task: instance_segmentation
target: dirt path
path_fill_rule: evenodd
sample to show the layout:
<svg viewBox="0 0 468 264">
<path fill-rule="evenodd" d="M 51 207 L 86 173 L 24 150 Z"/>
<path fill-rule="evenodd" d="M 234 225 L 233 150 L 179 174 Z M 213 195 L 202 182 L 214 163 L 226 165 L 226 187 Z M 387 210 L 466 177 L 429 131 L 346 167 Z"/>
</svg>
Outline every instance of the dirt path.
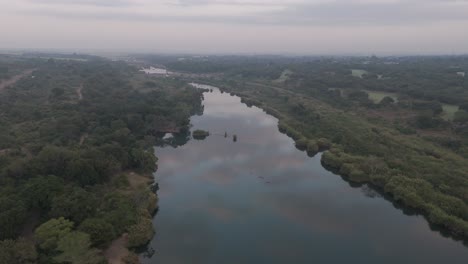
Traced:
<svg viewBox="0 0 468 264">
<path fill-rule="evenodd" d="M 81 100 L 83 99 L 82 91 L 83 85 L 82 83 L 78 88 L 77 91 L 78 99 Z"/>
<path fill-rule="evenodd" d="M 123 260 L 122 259 L 127 256 L 129 252 L 126 246 L 128 242 L 128 234 L 124 234 L 119 238 L 113 241 L 109 247 L 104 251 L 104 255 L 107 260 L 109 264 L 123 264 Z"/>
<path fill-rule="evenodd" d="M 12 77 L 13 78 L 7 79 L 9 80 L 0 81 L 0 91 L 4 89 L 9 86 L 13 85 L 14 84 L 18 81 L 24 77 L 31 74 L 35 69 L 29 69 L 31 70 L 27 70 L 22 73 Z"/>
</svg>

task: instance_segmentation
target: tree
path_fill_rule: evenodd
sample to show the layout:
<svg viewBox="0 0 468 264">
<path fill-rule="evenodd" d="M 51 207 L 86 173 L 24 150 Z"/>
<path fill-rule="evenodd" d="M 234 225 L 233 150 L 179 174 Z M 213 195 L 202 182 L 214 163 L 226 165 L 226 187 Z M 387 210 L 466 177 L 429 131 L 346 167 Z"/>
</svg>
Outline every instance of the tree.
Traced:
<svg viewBox="0 0 468 264">
<path fill-rule="evenodd" d="M 42 174 L 49 175 L 64 176 L 66 168 L 68 163 L 72 158 L 72 152 L 67 149 L 54 146 L 45 146 L 41 151 L 36 158 L 34 164 L 34 169 L 38 170 L 38 172 Z"/>
<path fill-rule="evenodd" d="M 60 240 L 72 231 L 74 223 L 62 217 L 56 218 L 51 219 L 40 226 L 35 230 L 35 238 L 37 242 L 39 248 L 46 251 L 52 251 L 56 249 Z"/>
<path fill-rule="evenodd" d="M 77 231 L 73 231 L 65 235 L 58 241 L 57 245 L 57 249 L 60 253 L 53 259 L 60 263 L 83 264 L 81 263 L 92 264 L 97 264 L 106 263 L 104 258 L 100 255 L 98 250 L 91 247 L 90 236 L 85 233 Z"/>
<path fill-rule="evenodd" d="M 70 162 L 67 167 L 67 171 L 66 175 L 72 180 L 78 182 L 82 186 L 93 185 L 97 183 L 102 181 L 102 180 L 99 174 L 92 165 L 92 161 L 84 159 L 77 159 Z"/>
<path fill-rule="evenodd" d="M 37 258 L 37 254 L 36 249 L 34 244 L 31 240 L 27 240 L 24 238 L 20 238 L 16 240 L 6 240 L 0 241 L 0 264 L 31 264 L 36 263 Z"/>
<path fill-rule="evenodd" d="M 99 218 L 89 218 L 82 222 L 78 229 L 78 230 L 86 233 L 90 235 L 91 241 L 94 245 L 100 245 L 105 244 L 109 242 L 115 238 L 115 231 L 112 225 L 104 220 Z"/>
<path fill-rule="evenodd" d="M 62 88 L 55 87 L 55 89 L 54 87 L 51 91 L 52 93 L 52 97 L 55 97 L 56 98 L 64 94 L 65 90 Z"/>
<path fill-rule="evenodd" d="M 14 195 L 10 195 L 0 196 L 0 240 L 10 238 L 14 238 L 17 234 L 20 227 L 25 221 L 27 216 L 27 209 L 24 203 L 21 198 Z"/>
<path fill-rule="evenodd" d="M 68 187 L 62 194 L 57 196 L 53 198 L 51 208 L 49 215 L 53 217 L 64 217 L 73 221 L 76 223 L 80 223 L 87 218 L 95 214 L 97 207 L 96 209 L 97 200 L 94 194 L 83 189 L 78 187 Z"/>
<path fill-rule="evenodd" d="M 130 152 L 130 163 L 132 167 L 142 172 L 152 172 L 156 170 L 156 157 L 155 159 L 154 153 L 135 148 L 133 148 Z"/>
<path fill-rule="evenodd" d="M 380 101 L 379 105 L 384 106 L 388 106 L 394 104 L 395 100 L 391 97 L 390 96 L 386 96 Z"/>
<path fill-rule="evenodd" d="M 55 176 L 40 176 L 28 180 L 22 189 L 21 194 L 25 199 L 29 207 L 37 208 L 43 210 L 49 210 L 53 197 L 55 196 L 63 190 L 63 180 Z"/>
<path fill-rule="evenodd" d="M 140 216 L 138 223 L 130 227 L 128 231 L 129 236 L 127 237 L 129 238 L 128 245 L 130 248 L 142 246 L 149 242 L 150 241 L 154 234 L 154 232 L 152 224 L 151 219 L 144 216 Z"/>
<path fill-rule="evenodd" d="M 456 112 L 453 120 L 455 122 L 461 123 L 465 123 L 468 122 L 468 111 L 462 110 L 460 110 Z"/>
</svg>

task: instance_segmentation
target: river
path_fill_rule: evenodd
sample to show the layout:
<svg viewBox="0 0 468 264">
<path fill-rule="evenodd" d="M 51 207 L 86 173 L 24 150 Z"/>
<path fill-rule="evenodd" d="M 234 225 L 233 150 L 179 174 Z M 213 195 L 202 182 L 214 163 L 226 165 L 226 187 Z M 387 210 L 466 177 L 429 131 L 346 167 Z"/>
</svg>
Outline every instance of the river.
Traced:
<svg viewBox="0 0 468 264">
<path fill-rule="evenodd" d="M 159 210 L 153 221 L 157 233 L 142 256 L 143 263 L 175 264 L 180 263 L 234 263 L 269 263 L 468 263 L 468 248 L 458 241 L 442 236 L 440 232 L 431 230 L 426 220 L 420 215 L 411 215 L 396 207 L 389 201 L 367 186 L 353 186 L 322 167 L 319 154 L 312 158 L 295 148 L 293 140 L 279 132 L 277 126 L 278 120 L 255 107 L 250 108 L 240 102 L 240 98 L 221 92 L 216 88 L 210 87 L 214 91 L 204 93 L 204 114 L 191 117 L 192 130 L 201 129 L 210 131 L 211 135 L 204 140 L 191 140 L 179 147 L 159 147 L 155 150 L 159 160 L 159 168 L 155 176 L 160 188 L 158 192 Z M 232 134 L 237 134 L 237 143 L 232 140 Z"/>
</svg>

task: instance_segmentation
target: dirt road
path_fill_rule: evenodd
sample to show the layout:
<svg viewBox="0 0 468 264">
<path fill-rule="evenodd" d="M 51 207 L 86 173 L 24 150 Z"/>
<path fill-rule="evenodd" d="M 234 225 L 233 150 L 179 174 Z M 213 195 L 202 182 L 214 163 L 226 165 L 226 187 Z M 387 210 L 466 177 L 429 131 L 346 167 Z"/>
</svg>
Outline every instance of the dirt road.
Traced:
<svg viewBox="0 0 468 264">
<path fill-rule="evenodd" d="M 7 80 L 0 81 L 0 91 L 4 89 L 9 86 L 10 86 L 14 84 L 18 81 L 24 77 L 25 77 L 32 74 L 31 73 L 36 69 L 29 69 L 31 70 L 27 70 L 20 74 L 16 75 L 11 78 Z"/>
</svg>

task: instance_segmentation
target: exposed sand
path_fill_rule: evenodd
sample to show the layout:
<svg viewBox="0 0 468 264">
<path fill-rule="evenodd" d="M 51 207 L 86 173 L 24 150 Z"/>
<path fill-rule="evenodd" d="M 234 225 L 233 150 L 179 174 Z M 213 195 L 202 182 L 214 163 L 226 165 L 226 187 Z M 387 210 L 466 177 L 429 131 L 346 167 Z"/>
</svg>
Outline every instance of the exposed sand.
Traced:
<svg viewBox="0 0 468 264">
<path fill-rule="evenodd" d="M 104 251 L 104 255 L 107 260 L 109 264 L 123 264 L 123 258 L 127 256 L 129 253 L 129 251 L 126 246 L 128 242 L 128 234 L 123 234 L 122 236 L 112 242 L 108 248 Z"/>
</svg>

